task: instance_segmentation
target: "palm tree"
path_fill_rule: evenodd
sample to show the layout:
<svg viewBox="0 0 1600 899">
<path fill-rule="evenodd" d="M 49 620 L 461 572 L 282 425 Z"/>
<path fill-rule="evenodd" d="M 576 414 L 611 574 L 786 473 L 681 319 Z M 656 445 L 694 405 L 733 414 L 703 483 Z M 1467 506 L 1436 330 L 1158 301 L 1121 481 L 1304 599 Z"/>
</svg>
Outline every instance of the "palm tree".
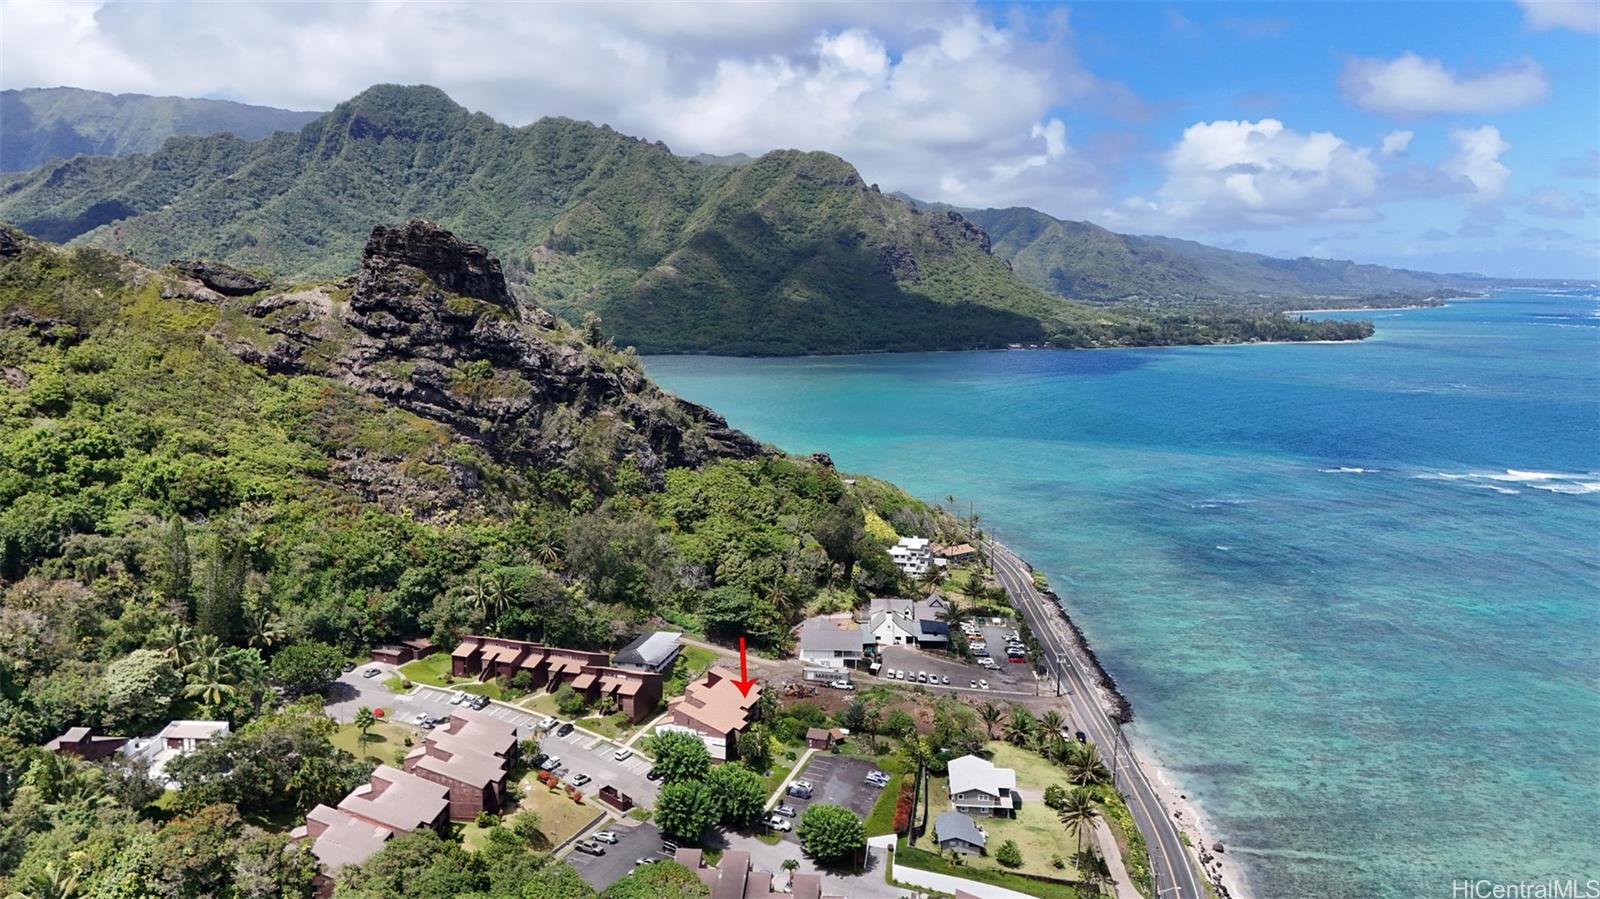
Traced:
<svg viewBox="0 0 1600 899">
<path fill-rule="evenodd" d="M 225 657 L 221 655 L 208 655 L 198 657 L 184 669 L 184 673 L 189 682 L 184 689 L 184 696 L 197 699 L 208 709 L 214 712 L 222 707 L 226 701 L 237 695 L 236 677 L 225 662 Z"/>
<path fill-rule="evenodd" d="M 564 559 L 564 549 L 559 531 L 554 524 L 545 523 L 532 537 L 529 548 L 537 561 L 548 568 L 560 568 Z"/>
<path fill-rule="evenodd" d="M 1046 733 L 1059 737 L 1065 725 L 1065 718 L 1057 709 L 1050 709 L 1040 715 L 1039 723 Z"/>
<path fill-rule="evenodd" d="M 7 899 L 71 899 L 79 895 L 80 874 L 77 870 L 67 871 L 58 867 L 54 861 L 45 863 L 43 870 L 27 878 L 21 885 L 21 889 L 7 895 Z"/>
<path fill-rule="evenodd" d="M 799 863 L 797 859 L 791 857 L 784 859 L 780 866 L 783 871 L 792 873 L 798 869 Z"/>
<path fill-rule="evenodd" d="M 1073 834 L 1077 840 L 1079 851 L 1083 850 L 1085 832 L 1094 826 L 1094 821 L 1099 815 L 1099 810 L 1095 804 L 1093 791 L 1081 786 L 1070 790 L 1062 807 L 1058 813 L 1061 820 L 1069 832 Z"/>
<path fill-rule="evenodd" d="M 959 628 L 960 624 L 970 619 L 973 613 L 970 607 L 965 606 L 959 601 L 950 597 L 945 597 L 945 607 L 937 616 L 953 629 Z"/>
<path fill-rule="evenodd" d="M 1063 763 L 1067 770 L 1069 781 L 1080 786 L 1085 786 L 1105 783 L 1110 776 L 1094 745 L 1086 742 L 1072 741 L 1068 746 Z"/>
<path fill-rule="evenodd" d="M 928 568 L 919 576 L 918 581 L 921 586 L 927 589 L 930 594 L 938 587 L 945 577 L 945 569 L 937 564 L 930 564 Z"/>
<path fill-rule="evenodd" d="M 366 745 L 371 739 L 370 730 L 376 725 L 377 720 L 370 707 L 360 706 L 354 717 L 354 722 L 358 729 L 358 742 L 364 758 L 366 757 Z"/>
<path fill-rule="evenodd" d="M 989 739 L 995 739 L 995 727 L 1002 721 L 1004 714 L 1002 710 L 992 702 L 987 701 L 978 707 L 977 712 L 979 719 L 983 722 Z"/>
<path fill-rule="evenodd" d="M 1027 709 L 1021 706 L 1013 706 L 1010 714 L 1005 722 L 1003 732 L 1006 740 L 1014 745 L 1025 746 L 1030 744 L 1037 730 L 1037 721 Z"/>
<path fill-rule="evenodd" d="M 249 612 L 248 627 L 249 632 L 248 645 L 263 649 L 269 649 L 283 640 L 288 635 L 281 619 L 265 606 L 256 606 Z"/>
<path fill-rule="evenodd" d="M 194 636 L 192 628 L 188 625 L 181 622 L 175 622 L 161 630 L 162 651 L 174 660 L 181 667 L 186 661 L 186 648 Z"/>
</svg>

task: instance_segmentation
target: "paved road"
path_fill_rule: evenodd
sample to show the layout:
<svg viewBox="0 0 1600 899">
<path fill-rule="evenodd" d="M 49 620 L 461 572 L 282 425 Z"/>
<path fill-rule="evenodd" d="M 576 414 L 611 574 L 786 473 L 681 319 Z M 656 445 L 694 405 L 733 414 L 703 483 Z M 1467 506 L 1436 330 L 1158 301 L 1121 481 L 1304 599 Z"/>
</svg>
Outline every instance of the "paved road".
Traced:
<svg viewBox="0 0 1600 899">
<path fill-rule="evenodd" d="M 1122 737 L 1096 698 L 1097 692 L 1071 652 L 1067 629 L 1056 609 L 1049 608 L 1051 602 L 1034 589 L 1030 569 L 1006 547 L 990 541 L 988 547 L 995 572 L 1042 647 L 1045 665 L 1070 691 L 1060 699 L 1069 704 L 1075 717 L 1108 764 L 1116 757 L 1116 784 L 1127 797 L 1134 821 L 1146 838 L 1159 899 L 1170 896 L 1185 899 L 1202 899 L 1204 894 L 1195 872 L 1195 866 L 1180 839 L 1178 830 L 1123 740 L 1121 751 L 1114 751 L 1114 741 Z"/>
</svg>

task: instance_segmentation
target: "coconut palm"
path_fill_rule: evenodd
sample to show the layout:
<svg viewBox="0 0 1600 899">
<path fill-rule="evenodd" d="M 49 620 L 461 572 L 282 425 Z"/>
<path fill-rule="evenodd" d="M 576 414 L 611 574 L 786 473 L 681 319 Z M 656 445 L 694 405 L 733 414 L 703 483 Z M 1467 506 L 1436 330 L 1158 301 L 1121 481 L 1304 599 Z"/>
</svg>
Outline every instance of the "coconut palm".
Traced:
<svg viewBox="0 0 1600 899">
<path fill-rule="evenodd" d="M 45 863 L 43 870 L 28 877 L 19 884 L 20 889 L 8 894 L 7 899 L 72 899 L 80 894 L 80 873 L 74 869 L 70 871 L 59 867 L 54 861 Z"/>
<path fill-rule="evenodd" d="M 942 566 L 935 564 L 930 564 L 926 570 L 918 577 L 918 583 L 931 594 L 945 578 L 945 570 Z"/>
<path fill-rule="evenodd" d="M 977 712 L 979 719 L 983 722 L 989 739 L 995 739 L 995 728 L 1004 718 L 1004 712 L 993 703 L 987 701 L 978 707 Z"/>
<path fill-rule="evenodd" d="M 957 629 L 963 622 L 970 620 L 973 614 L 972 610 L 969 606 L 963 605 L 959 600 L 946 596 L 945 601 L 945 607 L 937 616 L 953 629 Z"/>
<path fill-rule="evenodd" d="M 263 605 L 257 605 L 248 612 L 248 646 L 264 649 L 269 649 L 283 641 L 288 636 L 283 621 L 271 609 Z"/>
<path fill-rule="evenodd" d="M 1094 826 L 1094 821 L 1100 814 L 1095 802 L 1093 792 L 1087 788 L 1079 786 L 1070 790 L 1058 814 L 1068 831 L 1075 836 L 1080 853 L 1083 849 L 1085 833 Z"/>
<path fill-rule="evenodd" d="M 361 706 L 357 711 L 354 717 L 354 722 L 358 729 L 358 742 L 364 758 L 366 755 L 366 745 L 371 739 L 370 731 L 376 725 L 377 720 L 371 709 L 366 706 Z"/>
<path fill-rule="evenodd" d="M 1065 725 L 1065 720 L 1061 712 L 1055 709 L 1049 709 L 1040 715 L 1039 724 L 1046 733 L 1059 736 Z"/>
<path fill-rule="evenodd" d="M 214 712 L 239 693 L 235 673 L 230 670 L 222 654 L 199 656 L 185 668 L 184 673 L 189 682 L 184 688 L 184 695 L 198 700 L 208 709 Z"/>
<path fill-rule="evenodd" d="M 1028 710 L 1021 706 L 1013 706 L 1002 730 L 1006 740 L 1014 745 L 1023 746 L 1031 745 L 1038 728 L 1038 722 Z"/>
<path fill-rule="evenodd" d="M 1086 742 L 1073 741 L 1069 744 L 1063 763 L 1067 771 L 1069 781 L 1080 786 L 1085 786 L 1104 783 L 1110 779 L 1110 773 L 1102 761 L 1094 745 Z"/>
</svg>

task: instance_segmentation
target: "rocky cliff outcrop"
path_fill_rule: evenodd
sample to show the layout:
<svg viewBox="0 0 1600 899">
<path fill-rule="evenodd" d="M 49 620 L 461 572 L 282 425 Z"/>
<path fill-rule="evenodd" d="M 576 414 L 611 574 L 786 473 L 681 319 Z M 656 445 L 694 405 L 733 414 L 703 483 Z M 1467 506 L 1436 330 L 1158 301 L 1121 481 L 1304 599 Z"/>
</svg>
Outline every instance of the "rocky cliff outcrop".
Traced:
<svg viewBox="0 0 1600 899">
<path fill-rule="evenodd" d="M 764 452 L 758 443 L 706 408 L 667 395 L 646 378 L 633 357 L 610 348 L 589 346 L 540 310 L 520 309 L 508 292 L 498 263 L 483 250 L 428 222 L 412 221 L 399 228 L 376 227 L 367 243 L 360 272 L 337 288 L 316 288 L 260 297 L 243 309 L 261 328 L 254 335 L 218 334 L 237 356 L 277 372 L 328 376 L 394 405 L 449 426 L 460 438 L 481 447 L 499 461 L 515 465 L 560 468 L 592 479 L 629 462 L 652 484 L 661 484 L 666 468 L 697 465 L 719 457 L 750 457 Z M 459 479 L 468 490 L 473 480 L 464 472 Z"/>
<path fill-rule="evenodd" d="M 273 285 L 270 281 L 247 272 L 221 263 L 202 260 L 173 260 L 168 264 L 178 272 L 225 296 L 242 296 L 266 290 Z"/>
</svg>

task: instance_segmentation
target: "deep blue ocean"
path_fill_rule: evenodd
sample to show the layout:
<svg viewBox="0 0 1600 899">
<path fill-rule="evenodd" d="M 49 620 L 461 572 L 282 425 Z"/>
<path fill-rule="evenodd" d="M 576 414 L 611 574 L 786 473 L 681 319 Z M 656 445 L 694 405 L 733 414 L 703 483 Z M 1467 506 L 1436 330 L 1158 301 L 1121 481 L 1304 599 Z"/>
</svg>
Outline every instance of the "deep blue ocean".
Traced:
<svg viewBox="0 0 1600 899">
<path fill-rule="evenodd" d="M 841 469 L 882 475 L 930 501 L 974 502 L 985 526 L 1047 573 L 1135 708 L 1134 739 L 1173 774 L 1246 869 L 1256 897 L 1447 897 L 1456 878 L 1514 881 L 1600 877 L 1600 302 L 1592 295 L 1508 292 L 1443 308 L 1371 312 L 1378 334 L 1363 343 L 1096 351 L 1018 351 L 782 359 L 649 357 L 647 371 L 670 390 L 719 410 L 735 425 L 790 452 L 828 451 Z"/>
</svg>

